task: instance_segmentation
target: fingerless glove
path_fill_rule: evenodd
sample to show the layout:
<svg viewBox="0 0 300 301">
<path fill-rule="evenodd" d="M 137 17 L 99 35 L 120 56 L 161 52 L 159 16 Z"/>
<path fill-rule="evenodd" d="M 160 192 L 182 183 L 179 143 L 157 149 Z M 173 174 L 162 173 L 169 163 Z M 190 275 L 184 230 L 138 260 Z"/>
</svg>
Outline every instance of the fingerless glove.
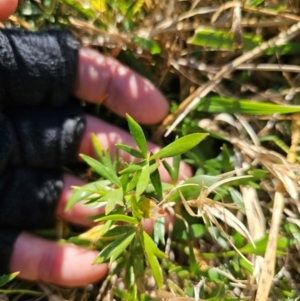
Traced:
<svg viewBox="0 0 300 301">
<path fill-rule="evenodd" d="M 0 133 L 1 137 L 0 150 L 0 275 L 9 272 L 9 265 L 14 243 L 21 231 L 27 229 L 45 228 L 53 226 L 57 204 L 63 185 L 63 178 L 60 168 L 76 161 L 78 150 L 85 127 L 85 119 L 82 108 L 77 104 L 70 97 L 75 81 L 77 69 L 79 42 L 67 31 L 52 29 L 36 32 L 17 29 L 0 29 Z"/>
</svg>

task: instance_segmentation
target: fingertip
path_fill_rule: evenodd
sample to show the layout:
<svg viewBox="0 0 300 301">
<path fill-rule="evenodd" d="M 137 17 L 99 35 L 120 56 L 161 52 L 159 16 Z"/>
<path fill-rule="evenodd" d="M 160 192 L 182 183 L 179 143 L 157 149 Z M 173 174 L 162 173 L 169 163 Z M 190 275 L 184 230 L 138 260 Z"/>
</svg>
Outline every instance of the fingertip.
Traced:
<svg viewBox="0 0 300 301">
<path fill-rule="evenodd" d="M 74 287 L 83 286 L 92 283 L 94 283 L 102 279 L 107 275 L 108 271 L 108 264 L 92 264 L 99 253 L 98 251 L 87 250 L 70 244 L 66 245 L 60 246 L 60 253 L 62 254 L 63 260 L 59 270 L 57 271 L 53 269 L 53 273 L 44 278 L 40 280 L 49 282 L 68 287 Z"/>
<path fill-rule="evenodd" d="M 108 265 L 104 264 L 94 265 L 92 264 L 99 252 L 83 249 L 71 244 L 61 244 L 43 239 L 30 234 L 26 232 L 22 232 L 16 241 L 13 252 L 10 265 L 11 271 L 20 271 L 19 277 L 25 279 L 29 280 L 49 282 L 55 284 L 68 287 L 82 286 L 91 283 L 93 283 L 105 277 L 108 271 Z"/>
<path fill-rule="evenodd" d="M 111 57 L 107 57 L 100 53 L 92 49 L 86 48 L 82 48 L 79 52 L 79 61 L 76 84 L 74 90 L 75 96 L 90 102 L 100 104 L 102 103 L 115 113 L 124 118 L 127 113 L 138 122 L 145 124 L 154 124 L 160 122 L 168 114 L 169 108 L 169 104 L 163 96 L 155 87 L 152 83 Z"/>
<path fill-rule="evenodd" d="M 18 4 L 18 0 L 0 0 L 0 21 L 4 21 L 9 18 L 9 16 L 13 14 L 17 8 Z"/>
</svg>

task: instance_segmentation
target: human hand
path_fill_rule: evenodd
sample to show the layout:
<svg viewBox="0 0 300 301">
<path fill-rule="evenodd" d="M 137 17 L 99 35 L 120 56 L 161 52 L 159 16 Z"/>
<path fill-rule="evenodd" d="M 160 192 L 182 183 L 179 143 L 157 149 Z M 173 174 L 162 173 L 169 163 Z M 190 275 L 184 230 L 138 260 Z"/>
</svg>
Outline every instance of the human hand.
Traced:
<svg viewBox="0 0 300 301">
<path fill-rule="evenodd" d="M 123 116 L 128 112 L 137 122 L 149 124 L 159 122 L 168 113 L 168 104 L 161 94 L 147 81 L 120 64 L 112 58 L 108 58 L 91 49 L 84 48 L 79 50 L 78 61 L 78 67 L 74 95 L 89 102 L 98 103 L 104 99 L 103 104 L 116 113 Z M 0 233 L 0 252 L 5 252 L 5 248 L 11 248 L 12 253 L 8 264 L 10 272 L 20 271 L 20 277 L 31 280 L 41 280 L 67 286 L 79 286 L 99 280 L 107 274 L 107 264 L 93 266 L 91 263 L 98 252 L 83 249 L 70 244 L 60 244 L 40 238 L 20 229 L 10 231 L 6 226 Z M 90 134 L 94 132 L 105 149 L 109 148 L 113 155 L 116 143 L 122 143 L 134 146 L 132 139 L 128 133 L 94 117 L 85 115 L 86 126 L 80 138 L 79 152 L 94 156 L 91 143 Z M 57 217 L 73 223 L 92 227 L 92 223 L 87 221 L 86 217 L 99 213 L 99 209 L 95 209 L 78 204 L 66 213 L 64 209 L 71 192 L 70 187 L 85 184 L 82 180 L 70 175 L 64 174 L 63 179 L 63 184 L 55 211 Z M 13 11 L 16 1 L 8 0 L 0 0 L 0 19 L 4 19 Z M 188 177 L 191 173 L 188 166 L 182 165 L 180 171 Z M 161 176 L 164 181 L 168 180 L 167 173 L 161 169 Z M 154 151 L 159 148 L 155 145 L 149 142 L 149 149 Z M 12 240 L 6 241 L 8 232 L 15 236 Z M 124 153 L 120 153 L 124 160 L 131 159 Z M 0 222 L 3 217 L 3 211 L 0 215 Z M 22 195 L 19 191 L 16 195 Z M 25 218 L 30 219 L 31 215 Z"/>
</svg>

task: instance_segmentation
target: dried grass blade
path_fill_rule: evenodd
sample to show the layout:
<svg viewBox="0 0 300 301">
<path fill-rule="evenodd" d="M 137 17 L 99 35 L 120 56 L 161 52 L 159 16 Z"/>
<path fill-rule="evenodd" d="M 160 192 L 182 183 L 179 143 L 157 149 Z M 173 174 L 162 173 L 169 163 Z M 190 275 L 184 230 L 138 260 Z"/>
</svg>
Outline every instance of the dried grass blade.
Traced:
<svg viewBox="0 0 300 301">
<path fill-rule="evenodd" d="M 282 214 L 284 206 L 284 194 L 285 190 L 281 182 L 276 191 L 275 195 L 273 211 L 271 226 L 269 236 L 266 252 L 264 258 L 264 262 L 259 282 L 255 301 L 267 301 L 270 289 L 272 285 L 274 273 L 276 254 L 278 236 L 278 232 L 282 218 Z"/>
<path fill-rule="evenodd" d="M 243 197 L 248 225 L 248 227 L 250 234 L 255 241 L 261 239 L 265 235 L 266 231 L 266 220 L 261 207 L 258 199 L 257 192 L 253 187 L 249 186 L 241 186 L 241 190 Z M 253 277 L 251 280 L 255 279 L 258 284 L 261 273 L 262 266 L 264 260 L 262 256 L 254 255 L 252 256 L 253 270 Z M 253 282 L 255 281 L 250 281 Z"/>
<path fill-rule="evenodd" d="M 180 123 L 201 100 L 204 97 L 221 81 L 224 76 L 229 74 L 233 72 L 238 66 L 259 56 L 267 49 L 272 46 L 278 46 L 282 45 L 293 38 L 297 35 L 300 29 L 300 21 L 290 27 L 289 29 L 281 33 L 275 37 L 267 41 L 256 47 L 252 50 L 242 55 L 224 66 L 212 79 L 212 80 L 201 86 L 181 103 L 177 110 L 172 114 L 168 115 L 154 135 L 156 139 L 157 138 L 162 135 L 165 130 L 166 130 L 167 126 L 171 125 L 165 134 L 167 137 L 173 129 Z"/>
<path fill-rule="evenodd" d="M 223 206 L 218 204 L 216 201 L 213 206 L 208 205 L 207 203 L 203 205 L 203 210 L 206 214 L 208 212 L 215 217 L 221 220 L 228 225 L 233 228 L 244 237 L 247 238 L 255 247 L 255 244 L 252 237 L 248 230 L 245 226 L 236 216 Z"/>
<path fill-rule="evenodd" d="M 217 182 L 218 183 L 213 184 L 207 188 L 206 193 L 207 196 L 218 187 L 226 183 L 238 180 L 249 178 L 253 178 L 253 176 L 251 175 L 247 175 L 243 176 L 237 176 L 226 178 Z"/>
</svg>

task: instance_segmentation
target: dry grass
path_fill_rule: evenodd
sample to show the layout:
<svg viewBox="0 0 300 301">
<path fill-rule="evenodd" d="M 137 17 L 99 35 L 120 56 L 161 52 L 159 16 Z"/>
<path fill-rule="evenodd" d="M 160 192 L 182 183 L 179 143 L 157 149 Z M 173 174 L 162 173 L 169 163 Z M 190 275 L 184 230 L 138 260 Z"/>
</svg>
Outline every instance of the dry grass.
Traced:
<svg viewBox="0 0 300 301">
<path fill-rule="evenodd" d="M 299 170 L 300 115 L 296 113 L 287 115 L 275 114 L 258 115 L 238 114 L 199 112 L 194 111 L 195 106 L 207 95 L 215 95 L 236 100 L 244 99 L 269 102 L 283 106 L 299 103 L 300 63 L 300 6 L 298 1 L 260 1 L 261 5 L 250 5 L 253 1 L 154 1 L 146 0 L 136 2 L 136 12 L 132 17 L 132 29 L 125 28 L 124 17 L 117 8 L 92 5 L 87 8 L 93 12 L 87 16 L 59 0 L 49 13 L 55 15 L 55 22 L 66 24 L 83 43 L 100 49 L 107 54 L 116 57 L 127 48 L 144 65 L 141 71 L 149 75 L 156 85 L 164 90 L 168 99 L 173 102 L 173 111 L 155 131 L 153 136 L 157 139 L 177 125 L 178 133 L 188 128 L 190 124 L 181 120 L 190 120 L 193 126 L 197 125 L 225 137 L 232 152 L 233 168 L 229 175 L 238 179 L 249 169 L 263 169 L 267 174 L 254 187 L 247 183 L 238 186 L 244 204 L 245 214 L 234 211 L 235 216 L 226 208 L 216 204 L 201 193 L 201 200 L 182 200 L 188 213 L 208 216 L 208 221 L 213 224 L 218 216 L 223 222 L 217 226 L 227 235 L 228 228 L 233 227 L 240 233 L 246 229 L 248 241 L 258 240 L 268 233 L 269 237 L 264 255 L 243 255 L 253 267 L 253 273 L 245 275 L 244 279 L 238 279 L 231 273 L 222 271 L 229 280 L 227 290 L 233 290 L 221 300 L 229 300 L 229 295 L 233 298 L 259 301 L 276 300 L 276 291 L 285 289 L 279 282 L 287 282 L 286 287 L 294 292 L 292 299 L 283 300 L 291 300 L 300 294 L 300 278 L 299 243 L 287 248 L 284 256 L 276 256 L 277 237 L 287 235 L 284 226 L 293 224 L 295 228 L 294 239 L 299 233 Z M 94 286 L 90 295 L 79 290 L 59 290 L 44 284 L 35 285 L 34 290 L 40 291 L 51 300 L 69 299 L 74 300 L 113 300 L 111 287 L 121 280 L 111 275 L 99 286 Z M 224 31 L 233 36 L 233 48 L 229 50 L 193 45 L 190 41 L 196 30 L 204 26 Z M 183 281 L 167 278 L 165 290 L 157 292 L 156 300 L 197 300 L 186 296 L 180 289 Z M 193 241 L 198 263 L 219 270 L 220 259 L 209 260 L 202 258 L 201 253 L 219 250 L 219 246 L 203 239 Z M 9 24 L 28 28 L 45 26 L 48 22 L 43 13 L 40 24 L 32 15 L 26 16 L 20 12 L 11 18 Z M 158 44 L 161 50 L 156 56 L 133 41 L 136 36 L 150 40 Z M 261 36 L 261 43 L 250 50 L 245 50 L 242 37 L 244 33 L 255 34 Z M 271 54 L 266 54 L 267 49 L 287 44 L 286 51 L 276 50 Z M 23 282 L 14 282 L 9 289 L 24 287 Z M 199 285 L 206 291 L 214 289 L 202 281 Z M 192 205 L 200 210 L 197 214 L 191 209 Z M 78 5 L 90 1 L 77 0 Z M 11 300 L 25 299 L 20 295 Z M 36 1 L 30 1 L 38 6 L 43 5 Z M 179 82 L 179 89 L 173 85 Z M 278 8 L 285 5 L 283 11 Z M 275 137 L 268 140 L 263 137 Z"/>
</svg>

